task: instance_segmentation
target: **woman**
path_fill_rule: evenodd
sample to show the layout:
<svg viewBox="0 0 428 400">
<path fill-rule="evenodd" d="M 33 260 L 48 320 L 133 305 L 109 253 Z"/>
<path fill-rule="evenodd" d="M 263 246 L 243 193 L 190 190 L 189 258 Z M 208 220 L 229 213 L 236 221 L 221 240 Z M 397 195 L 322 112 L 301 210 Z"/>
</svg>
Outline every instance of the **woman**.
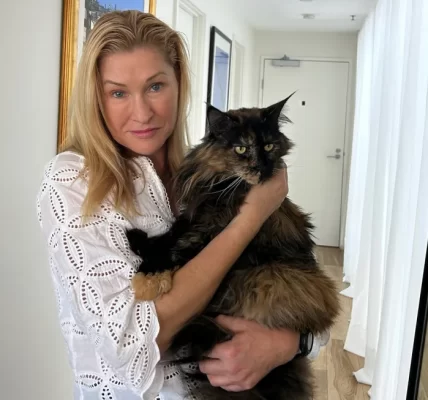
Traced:
<svg viewBox="0 0 428 400">
<path fill-rule="evenodd" d="M 39 220 L 48 244 L 52 274 L 58 299 L 59 315 L 76 381 L 75 399 L 112 399 L 122 400 L 162 398 L 167 400 L 183 399 L 187 389 L 192 389 L 192 382 L 186 382 L 175 368 L 168 364 L 168 346 L 172 338 L 188 319 L 203 310 L 228 270 L 271 213 L 280 205 L 287 193 L 286 171 L 282 171 L 269 182 L 253 188 L 239 214 L 201 253 L 174 275 L 172 291 L 153 302 L 135 302 L 130 282 L 140 259 L 130 252 L 124 231 L 132 227 L 139 227 L 153 235 L 162 233 L 170 227 L 177 212 L 169 182 L 184 156 L 186 115 L 189 93 L 189 72 L 183 43 L 178 34 L 153 16 L 134 11 L 108 13 L 98 21 L 87 42 L 80 62 L 71 105 L 67 147 L 48 164 L 37 200 Z M 211 354 L 212 359 L 200 364 L 201 370 L 207 374 L 212 384 L 234 392 L 254 386 L 271 368 L 291 360 L 299 350 L 299 333 L 287 331 L 271 331 L 252 322 L 226 317 L 219 317 L 219 322 L 236 333 L 232 340 L 216 347 Z"/>
</svg>

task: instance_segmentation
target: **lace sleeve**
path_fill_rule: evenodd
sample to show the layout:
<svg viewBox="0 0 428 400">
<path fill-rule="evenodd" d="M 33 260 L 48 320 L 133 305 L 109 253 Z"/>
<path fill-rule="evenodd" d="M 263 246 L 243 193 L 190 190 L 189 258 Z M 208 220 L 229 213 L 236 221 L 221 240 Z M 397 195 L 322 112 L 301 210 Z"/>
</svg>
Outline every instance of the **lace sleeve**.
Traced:
<svg viewBox="0 0 428 400">
<path fill-rule="evenodd" d="M 157 394 L 163 385 L 163 370 L 158 365 L 160 354 L 156 339 L 159 329 L 159 323 L 153 302 L 135 302 L 130 282 L 140 258 L 131 254 L 124 230 L 131 225 L 124 217 L 104 204 L 100 212 L 83 222 L 80 211 L 86 189 L 84 180 L 76 178 L 83 164 L 81 158 L 75 155 L 56 158 L 47 166 L 44 179 L 37 198 L 38 219 L 47 242 L 52 272 L 65 291 L 75 319 L 82 329 L 89 337 L 99 355 L 110 364 L 114 371 L 133 392 L 142 397 L 143 393 Z"/>
</svg>

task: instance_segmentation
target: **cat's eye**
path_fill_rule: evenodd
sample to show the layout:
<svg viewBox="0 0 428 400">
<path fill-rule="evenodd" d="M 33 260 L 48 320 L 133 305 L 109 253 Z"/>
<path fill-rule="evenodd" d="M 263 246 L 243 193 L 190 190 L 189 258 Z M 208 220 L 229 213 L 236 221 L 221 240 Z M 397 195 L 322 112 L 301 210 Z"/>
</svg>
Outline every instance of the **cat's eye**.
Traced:
<svg viewBox="0 0 428 400">
<path fill-rule="evenodd" d="M 239 154 L 244 154 L 246 152 L 247 148 L 243 146 L 237 146 L 234 148 L 236 153 Z"/>
<path fill-rule="evenodd" d="M 272 150 L 274 146 L 272 145 L 274 144 L 268 144 L 264 146 L 264 150 L 268 152 Z"/>
</svg>

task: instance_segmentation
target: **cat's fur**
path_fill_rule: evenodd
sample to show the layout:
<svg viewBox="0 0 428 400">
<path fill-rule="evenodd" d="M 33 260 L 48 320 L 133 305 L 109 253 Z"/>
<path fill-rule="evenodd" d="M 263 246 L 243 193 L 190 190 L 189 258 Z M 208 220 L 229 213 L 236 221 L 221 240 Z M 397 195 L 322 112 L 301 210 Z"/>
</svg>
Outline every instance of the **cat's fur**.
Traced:
<svg viewBox="0 0 428 400">
<path fill-rule="evenodd" d="M 264 109 L 257 108 L 233 110 L 224 113 L 210 106 L 207 112 L 209 130 L 203 141 L 189 152 L 175 178 L 175 189 L 184 207 L 183 211 L 168 232 L 161 236 L 148 238 L 141 230 L 132 230 L 128 232 L 131 249 L 144 259 L 133 281 L 137 299 L 150 299 L 170 290 L 172 273 L 193 258 L 217 235 L 222 231 L 237 214 L 242 203 L 251 186 L 269 179 L 276 170 L 284 166 L 282 157 L 288 154 L 293 143 L 280 131 L 280 122 L 290 122 L 281 111 L 289 98 Z M 312 225 L 308 216 L 287 198 L 265 223 L 227 275 L 203 314 L 194 318 L 177 334 L 171 347 L 174 352 L 186 345 L 190 345 L 189 361 L 199 361 L 217 343 L 231 338 L 230 334 L 218 326 L 213 318 L 221 313 L 253 320 L 271 328 L 289 328 L 303 332 L 311 331 L 315 334 L 330 329 L 339 311 L 338 295 L 334 284 L 319 267 L 313 253 Z M 251 390 L 235 393 L 212 387 L 202 374 L 194 371 L 195 377 L 202 378 L 198 399 L 212 398 L 217 400 L 230 399 L 308 400 L 313 396 L 312 374 L 307 359 L 298 358 L 273 370 Z"/>
</svg>

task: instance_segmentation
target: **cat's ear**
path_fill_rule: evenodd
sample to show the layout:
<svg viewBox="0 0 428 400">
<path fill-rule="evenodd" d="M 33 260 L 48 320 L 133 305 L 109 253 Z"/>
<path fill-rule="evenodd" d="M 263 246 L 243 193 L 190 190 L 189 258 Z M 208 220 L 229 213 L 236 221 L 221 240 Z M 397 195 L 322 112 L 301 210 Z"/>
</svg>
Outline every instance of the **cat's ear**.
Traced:
<svg viewBox="0 0 428 400">
<path fill-rule="evenodd" d="M 232 126 L 233 122 L 228 114 L 222 111 L 211 105 L 208 105 L 207 110 L 207 127 L 208 129 L 207 134 L 218 134 L 228 130 Z"/>
<path fill-rule="evenodd" d="M 282 112 L 284 107 L 288 101 L 296 92 L 296 91 L 284 99 L 264 109 L 264 115 L 266 119 L 271 121 L 272 122 L 276 123 L 279 121 L 287 122 L 291 122 Z"/>
</svg>

